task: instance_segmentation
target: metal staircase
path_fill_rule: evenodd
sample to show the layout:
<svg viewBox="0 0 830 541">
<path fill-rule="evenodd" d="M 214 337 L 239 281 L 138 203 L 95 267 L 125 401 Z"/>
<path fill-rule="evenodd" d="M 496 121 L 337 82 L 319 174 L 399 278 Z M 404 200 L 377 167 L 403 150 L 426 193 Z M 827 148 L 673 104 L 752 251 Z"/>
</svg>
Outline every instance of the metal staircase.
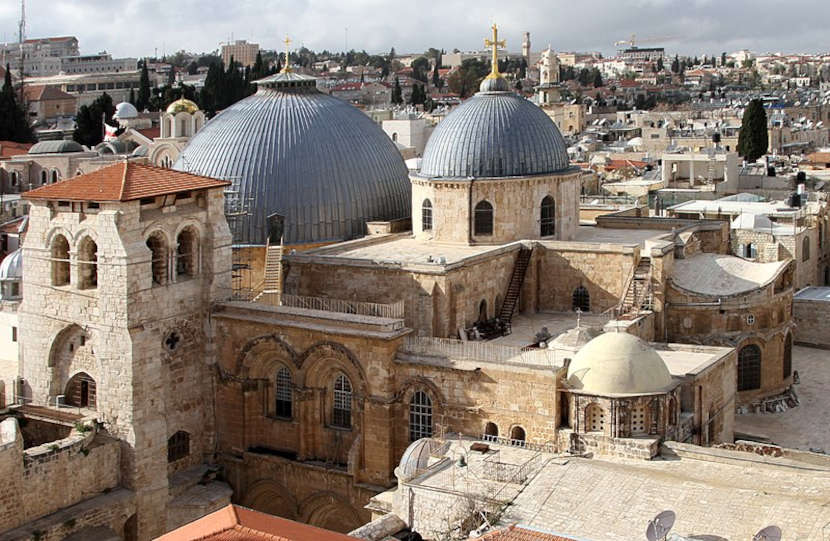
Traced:
<svg viewBox="0 0 830 541">
<path fill-rule="evenodd" d="M 651 263 L 650 258 L 641 258 L 633 272 L 630 278 L 624 294 L 618 306 L 618 316 L 629 315 L 636 315 L 642 310 L 649 310 L 653 308 L 653 291 L 651 283 Z"/>
<path fill-rule="evenodd" d="M 500 310 L 498 318 L 506 327 L 509 332 L 511 321 L 516 308 L 521 290 L 532 253 L 532 248 L 527 248 L 523 247 L 519 252 L 514 267 L 505 297 Z"/>
</svg>

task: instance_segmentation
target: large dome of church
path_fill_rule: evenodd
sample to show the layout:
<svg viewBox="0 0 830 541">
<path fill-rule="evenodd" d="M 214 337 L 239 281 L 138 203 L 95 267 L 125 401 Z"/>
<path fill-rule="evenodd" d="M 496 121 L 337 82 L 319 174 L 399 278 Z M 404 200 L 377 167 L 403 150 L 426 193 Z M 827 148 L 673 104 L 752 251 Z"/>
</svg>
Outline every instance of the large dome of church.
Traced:
<svg viewBox="0 0 830 541">
<path fill-rule="evenodd" d="M 288 72 L 257 81 L 259 91 L 228 108 L 211 120 L 194 136 L 173 166 L 174 169 L 231 181 L 228 196 L 228 210 L 236 244 L 264 245 L 268 236 L 266 222 L 269 215 L 278 214 L 285 217 L 284 240 L 285 244 L 302 244 L 344 240 L 364 235 L 366 221 L 396 219 L 408 216 L 410 204 L 408 171 L 401 156 L 390 139 L 367 115 L 344 101 L 319 92 L 314 78 Z"/>
<path fill-rule="evenodd" d="M 426 146 L 419 174 L 424 177 L 479 178 L 542 175 L 566 170 L 569 166 L 567 147 L 556 125 L 538 106 L 511 91 L 502 78 L 488 78 L 482 82 L 481 91 L 455 109 L 436 127 Z"/>
</svg>

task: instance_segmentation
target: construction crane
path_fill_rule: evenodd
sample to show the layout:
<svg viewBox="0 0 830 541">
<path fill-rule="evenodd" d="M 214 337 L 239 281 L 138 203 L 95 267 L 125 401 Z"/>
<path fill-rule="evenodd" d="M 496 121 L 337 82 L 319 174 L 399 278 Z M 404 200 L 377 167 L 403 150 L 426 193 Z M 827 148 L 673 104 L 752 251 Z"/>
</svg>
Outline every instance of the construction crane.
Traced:
<svg viewBox="0 0 830 541">
<path fill-rule="evenodd" d="M 636 47 L 638 43 L 651 43 L 656 42 L 667 41 L 677 39 L 677 36 L 667 36 L 647 38 L 641 39 L 637 39 L 636 34 L 632 34 L 629 39 L 625 40 L 616 41 L 614 44 L 615 47 L 626 45 L 632 48 Z"/>
</svg>

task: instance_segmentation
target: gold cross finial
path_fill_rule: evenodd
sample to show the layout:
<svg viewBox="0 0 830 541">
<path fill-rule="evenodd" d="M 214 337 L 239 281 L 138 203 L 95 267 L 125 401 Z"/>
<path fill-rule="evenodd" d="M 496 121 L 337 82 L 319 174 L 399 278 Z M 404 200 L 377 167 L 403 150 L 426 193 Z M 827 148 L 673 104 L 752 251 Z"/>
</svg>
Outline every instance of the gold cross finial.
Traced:
<svg viewBox="0 0 830 541">
<path fill-rule="evenodd" d="M 498 48 L 506 46 L 506 40 L 498 40 L 498 29 L 496 23 L 493 23 L 492 28 L 493 33 L 492 36 L 492 40 L 486 39 L 484 41 L 485 47 L 492 47 L 491 73 L 486 77 L 489 79 L 501 77 L 498 67 Z"/>
<path fill-rule="evenodd" d="M 285 39 L 283 42 L 285 45 L 285 64 L 282 69 L 280 73 L 288 73 L 292 71 L 290 66 L 289 53 L 290 44 L 292 43 L 291 39 L 286 35 Z"/>
</svg>

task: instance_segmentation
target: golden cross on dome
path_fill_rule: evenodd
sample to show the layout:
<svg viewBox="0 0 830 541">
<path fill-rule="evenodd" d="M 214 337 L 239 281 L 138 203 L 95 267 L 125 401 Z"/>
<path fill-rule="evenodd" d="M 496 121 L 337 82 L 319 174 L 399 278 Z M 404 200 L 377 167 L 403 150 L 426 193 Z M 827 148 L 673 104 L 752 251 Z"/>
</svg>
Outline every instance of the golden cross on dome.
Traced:
<svg viewBox="0 0 830 541">
<path fill-rule="evenodd" d="M 492 47 L 491 73 L 486 77 L 489 79 L 501 77 L 498 67 L 498 48 L 506 46 L 506 40 L 498 40 L 498 29 L 496 23 L 493 23 L 492 28 L 493 33 L 492 40 L 486 39 L 484 41 L 485 47 Z"/>
<path fill-rule="evenodd" d="M 289 49 L 292 42 L 290 38 L 286 35 L 284 42 L 286 48 L 285 51 L 285 64 L 282 69 L 280 73 L 287 73 L 291 72 L 290 62 L 289 57 Z"/>
</svg>

